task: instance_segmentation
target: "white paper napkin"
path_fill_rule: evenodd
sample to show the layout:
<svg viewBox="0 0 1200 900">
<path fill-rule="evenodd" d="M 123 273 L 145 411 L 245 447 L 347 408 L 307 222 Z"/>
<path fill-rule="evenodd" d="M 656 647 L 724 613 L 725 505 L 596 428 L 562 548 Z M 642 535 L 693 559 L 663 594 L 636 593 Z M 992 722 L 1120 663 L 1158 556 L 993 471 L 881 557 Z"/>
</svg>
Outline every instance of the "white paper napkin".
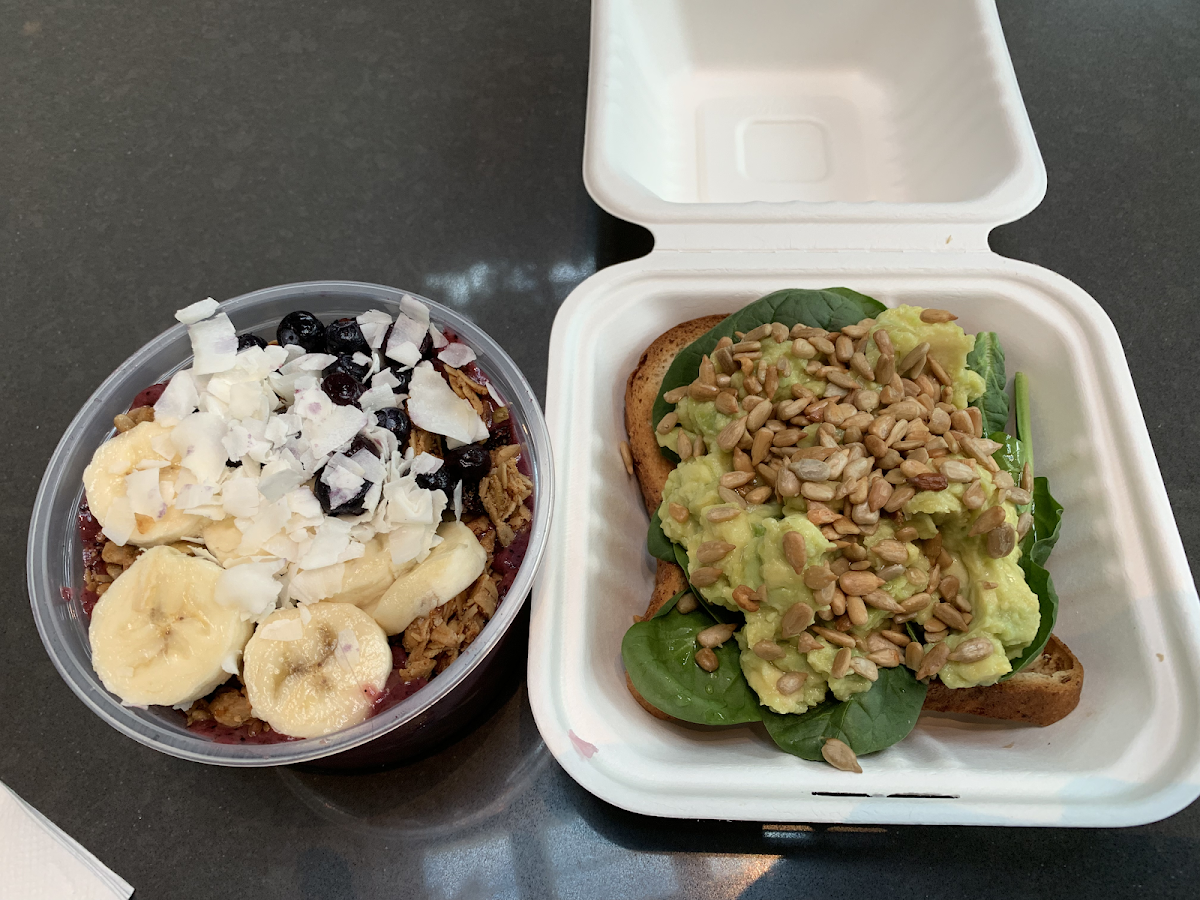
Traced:
<svg viewBox="0 0 1200 900">
<path fill-rule="evenodd" d="M 128 900 L 134 889 L 105 866 L 93 855 L 0 782 L 0 898 L 18 900 Z"/>
</svg>

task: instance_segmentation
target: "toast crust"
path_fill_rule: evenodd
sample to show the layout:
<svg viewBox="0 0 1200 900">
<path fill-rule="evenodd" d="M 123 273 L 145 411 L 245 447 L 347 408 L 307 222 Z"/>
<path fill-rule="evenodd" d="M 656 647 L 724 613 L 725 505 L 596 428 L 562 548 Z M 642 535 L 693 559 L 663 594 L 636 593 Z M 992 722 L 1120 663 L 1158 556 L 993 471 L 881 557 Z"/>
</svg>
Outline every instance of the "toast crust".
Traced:
<svg viewBox="0 0 1200 900">
<path fill-rule="evenodd" d="M 636 367 L 627 380 L 625 399 L 625 424 L 637 478 L 647 510 L 652 514 L 661 504 L 663 487 L 667 477 L 676 465 L 661 454 L 652 423 L 652 411 L 665 375 L 678 352 L 722 322 L 727 316 L 714 315 L 691 320 L 676 326 L 661 335 L 643 352 Z"/>
<path fill-rule="evenodd" d="M 1046 726 L 1061 720 L 1078 706 L 1083 684 L 1083 666 L 1062 640 L 1052 635 L 1039 659 L 1006 681 L 984 687 L 950 689 L 937 681 L 931 681 L 922 712 L 955 713 Z M 665 373 L 679 351 L 724 320 L 725 316 L 708 316 L 681 323 L 658 337 L 643 353 L 627 381 L 625 400 L 625 423 L 634 462 L 635 473 L 648 513 L 653 514 L 661 504 L 664 485 L 675 464 L 661 454 L 652 424 L 652 411 Z M 675 564 L 658 561 L 654 588 L 646 614 L 638 620 L 648 619 L 667 601 L 687 585 L 683 571 Z M 626 673 L 626 685 L 637 702 L 658 719 L 679 721 L 654 707 L 639 694 Z"/>
</svg>

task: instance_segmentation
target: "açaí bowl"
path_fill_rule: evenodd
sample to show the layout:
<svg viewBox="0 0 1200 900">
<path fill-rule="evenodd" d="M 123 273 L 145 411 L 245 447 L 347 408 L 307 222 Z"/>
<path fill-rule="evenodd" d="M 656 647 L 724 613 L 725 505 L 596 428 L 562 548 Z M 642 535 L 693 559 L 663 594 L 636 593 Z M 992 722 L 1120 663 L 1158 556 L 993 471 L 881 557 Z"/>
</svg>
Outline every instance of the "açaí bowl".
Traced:
<svg viewBox="0 0 1200 900">
<path fill-rule="evenodd" d="M 552 500 L 552 470 L 548 435 L 540 405 L 524 377 L 505 351 L 473 323 L 440 304 L 409 293 L 429 307 L 432 323 L 449 328 L 477 353 L 477 364 L 509 406 L 514 432 L 529 461 L 534 489 L 528 548 L 511 587 L 488 625 L 454 663 L 407 699 L 356 726 L 323 737 L 268 744 L 223 744 L 189 731 L 174 710 L 129 708 L 104 688 L 92 668 L 86 618 L 81 607 L 83 572 L 77 514 L 82 494 L 82 474 L 95 449 L 114 432 L 112 422 L 142 389 L 191 364 L 191 347 L 186 327 L 177 324 L 155 338 L 122 364 L 91 396 L 63 434 L 43 477 L 31 519 L 27 557 L 28 585 L 35 622 L 48 653 L 67 684 L 90 709 L 119 731 L 156 750 L 191 761 L 230 766 L 262 766 L 315 762 L 330 768 L 361 768 L 390 764 L 425 752 L 464 729 L 481 714 L 509 678 L 519 678 L 525 661 L 511 659 L 523 642 L 509 630 L 523 607 L 543 555 Z M 396 315 L 404 291 L 372 284 L 332 281 L 277 286 L 242 295 L 220 305 L 239 333 L 251 331 L 272 339 L 279 320 L 292 310 L 307 309 L 326 322 L 374 308 Z"/>
</svg>

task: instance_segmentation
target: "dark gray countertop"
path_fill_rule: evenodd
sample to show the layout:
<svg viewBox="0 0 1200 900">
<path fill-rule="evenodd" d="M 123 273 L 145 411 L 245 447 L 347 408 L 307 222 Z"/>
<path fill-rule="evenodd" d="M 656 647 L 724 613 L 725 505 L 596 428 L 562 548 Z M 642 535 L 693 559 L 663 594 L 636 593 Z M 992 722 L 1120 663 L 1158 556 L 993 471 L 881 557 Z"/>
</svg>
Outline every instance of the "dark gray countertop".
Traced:
<svg viewBox="0 0 1200 900">
<path fill-rule="evenodd" d="M 166 757 L 124 738 L 85 710 L 53 670 L 34 629 L 24 589 L 25 530 L 42 471 L 69 419 L 105 376 L 192 300 L 292 281 L 344 277 L 405 287 L 457 305 L 498 339 L 542 392 L 550 321 L 569 290 L 597 268 L 646 251 L 648 236 L 597 211 L 580 181 L 589 26 L 588 3 L 535 0 L 460 3 L 92 2 L 17 0 L 0 16 L 0 190 L 4 252 L 0 278 L 9 360 L 0 369 L 5 438 L 0 449 L 1 583 L 3 587 L 0 778 L 135 885 L 138 897 L 779 897 L 787 884 L 816 896 L 888 894 L 895 897 L 1132 894 L 1194 897 L 1200 873 L 1200 806 L 1145 828 L 1105 831 L 899 828 L 766 833 L 757 825 L 663 821 L 627 814 L 589 796 L 558 768 L 538 737 L 522 687 L 470 736 L 433 757 L 380 775 L 349 776 L 207 768 Z M 1122 337 L 1185 545 L 1193 560 L 1200 549 L 1200 489 L 1195 468 L 1200 419 L 1182 393 L 1200 359 L 1190 318 L 1200 291 L 1200 153 L 1200 5 L 1191 0 L 1149 2 L 1001 0 L 1001 18 L 1050 179 L 1046 199 L 1034 213 L 992 235 L 996 251 L 1051 268 L 1081 285 L 1108 311 Z"/>
</svg>

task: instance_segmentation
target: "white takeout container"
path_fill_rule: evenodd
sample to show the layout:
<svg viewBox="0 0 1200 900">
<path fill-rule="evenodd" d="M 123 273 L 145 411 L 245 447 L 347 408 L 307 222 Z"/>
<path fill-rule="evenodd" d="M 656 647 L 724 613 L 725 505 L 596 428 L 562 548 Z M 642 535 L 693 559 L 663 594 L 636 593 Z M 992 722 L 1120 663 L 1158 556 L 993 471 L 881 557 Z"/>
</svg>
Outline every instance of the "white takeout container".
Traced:
<svg viewBox="0 0 1200 900">
<path fill-rule="evenodd" d="M 765 821 L 1114 826 L 1156 821 L 1183 808 L 1200 794 L 1200 738 L 1197 727 L 1200 607 L 1117 334 L 1105 313 L 1082 289 L 1052 272 L 990 252 L 987 232 L 1034 209 L 1045 192 L 1045 174 L 991 0 L 812 2 L 792 0 L 595 0 L 584 175 L 590 194 L 609 212 L 652 229 L 657 244 L 649 256 L 599 272 L 573 291 L 556 318 L 551 342 L 546 413 L 555 450 L 557 492 L 547 558 L 533 595 L 529 682 L 533 712 L 550 751 L 582 787 L 622 808 L 652 815 Z M 651 340 L 675 324 L 704 314 L 727 313 L 779 288 L 845 285 L 882 300 L 952 309 L 966 331 L 998 331 L 1012 372 L 1030 375 L 1036 466 L 1065 508 L 1062 537 L 1048 564 L 1062 601 L 1056 630 L 1086 667 L 1082 702 L 1065 720 L 1046 728 L 944 715 L 924 715 L 908 739 L 864 760 L 861 776 L 798 759 L 775 748 L 759 725 L 714 729 L 661 722 L 642 711 L 627 691 L 619 644 L 634 615 L 644 612 L 653 585 L 653 561 L 644 548 L 647 513 L 618 453 L 626 378 Z"/>
</svg>

